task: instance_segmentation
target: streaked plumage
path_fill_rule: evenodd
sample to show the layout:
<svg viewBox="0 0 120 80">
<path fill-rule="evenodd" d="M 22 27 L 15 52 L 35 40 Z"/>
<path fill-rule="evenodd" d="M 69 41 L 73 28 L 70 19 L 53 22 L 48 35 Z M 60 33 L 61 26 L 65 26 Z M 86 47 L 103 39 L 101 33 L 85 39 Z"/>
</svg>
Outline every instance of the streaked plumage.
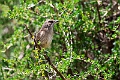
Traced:
<svg viewBox="0 0 120 80">
<path fill-rule="evenodd" d="M 47 19 L 41 28 L 36 35 L 36 41 L 39 43 L 40 40 L 40 46 L 43 48 L 49 48 L 51 44 L 53 37 L 53 27 L 56 22 L 58 22 L 58 20 L 54 20 L 50 19 L 52 20 L 49 19 L 48 21 Z"/>
</svg>

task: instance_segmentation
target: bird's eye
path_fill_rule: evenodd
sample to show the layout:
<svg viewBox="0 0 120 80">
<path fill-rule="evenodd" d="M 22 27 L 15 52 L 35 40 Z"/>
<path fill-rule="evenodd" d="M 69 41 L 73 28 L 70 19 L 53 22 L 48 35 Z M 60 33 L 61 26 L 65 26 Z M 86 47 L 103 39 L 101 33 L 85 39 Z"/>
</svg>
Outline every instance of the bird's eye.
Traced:
<svg viewBox="0 0 120 80">
<path fill-rule="evenodd" d="M 47 25 L 45 26 L 44 27 L 44 28 L 48 28 L 48 25 Z"/>
<path fill-rule="evenodd" d="M 51 23 L 53 23 L 53 21 L 48 21 Z"/>
</svg>

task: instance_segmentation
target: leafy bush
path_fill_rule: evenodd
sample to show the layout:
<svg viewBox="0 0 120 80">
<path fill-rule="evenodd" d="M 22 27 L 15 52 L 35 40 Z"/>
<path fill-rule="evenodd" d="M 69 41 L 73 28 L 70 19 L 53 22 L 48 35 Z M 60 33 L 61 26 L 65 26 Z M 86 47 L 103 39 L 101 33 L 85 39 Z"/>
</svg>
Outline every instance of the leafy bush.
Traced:
<svg viewBox="0 0 120 80">
<path fill-rule="evenodd" d="M 98 2 L 93 0 L 89 1 L 85 0 L 44 0 L 39 1 L 37 0 L 15 0 L 11 1 L 11 0 L 6 1 L 2 0 L 4 1 L 0 1 L 0 37 L 0 73 L 0 80 L 15 80 L 19 79 L 28 80 L 44 80 L 48 79 L 57 80 L 61 80 L 63 79 L 55 70 L 45 57 L 43 51 L 39 52 L 36 50 L 34 50 L 34 42 L 26 28 L 27 25 L 29 29 L 33 35 L 39 30 L 46 19 L 52 19 L 59 20 L 59 23 L 54 26 L 54 36 L 52 44 L 50 49 L 46 49 L 47 53 L 52 63 L 56 68 L 66 79 L 71 80 L 100 80 L 98 79 L 112 80 L 114 79 L 119 80 L 120 70 L 119 68 L 120 64 L 120 26 L 119 24 L 120 20 L 119 15 L 120 13 L 118 8 L 120 4 L 116 1 L 103 1 L 101 2 L 98 0 Z"/>
</svg>

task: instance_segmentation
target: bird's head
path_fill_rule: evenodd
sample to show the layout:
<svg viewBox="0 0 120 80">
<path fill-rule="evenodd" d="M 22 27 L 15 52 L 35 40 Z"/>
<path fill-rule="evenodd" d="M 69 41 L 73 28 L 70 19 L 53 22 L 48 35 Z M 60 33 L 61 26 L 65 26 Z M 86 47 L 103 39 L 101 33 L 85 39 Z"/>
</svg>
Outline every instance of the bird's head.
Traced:
<svg viewBox="0 0 120 80">
<path fill-rule="evenodd" d="M 50 28 L 51 28 L 55 25 L 54 24 L 58 22 L 58 20 L 48 19 L 47 19 L 43 25 L 43 27 Z"/>
<path fill-rule="evenodd" d="M 44 22 L 47 23 L 45 22 L 50 23 L 57 23 L 58 21 L 59 20 L 48 19 Z"/>
</svg>

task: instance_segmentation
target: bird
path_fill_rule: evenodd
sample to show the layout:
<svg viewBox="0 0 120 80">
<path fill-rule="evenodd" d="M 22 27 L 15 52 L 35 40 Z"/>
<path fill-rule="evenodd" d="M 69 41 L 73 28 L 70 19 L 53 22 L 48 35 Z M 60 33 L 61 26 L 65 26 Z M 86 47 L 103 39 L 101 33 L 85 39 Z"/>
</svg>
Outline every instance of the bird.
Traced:
<svg viewBox="0 0 120 80">
<path fill-rule="evenodd" d="M 47 19 L 44 23 L 41 28 L 35 36 L 36 41 L 38 45 L 42 48 L 50 48 L 52 42 L 53 36 L 53 32 L 54 34 L 53 30 L 54 24 L 58 22 L 58 20 L 51 19 Z M 38 46 L 35 45 L 35 47 L 39 48 L 38 47 Z"/>
</svg>

